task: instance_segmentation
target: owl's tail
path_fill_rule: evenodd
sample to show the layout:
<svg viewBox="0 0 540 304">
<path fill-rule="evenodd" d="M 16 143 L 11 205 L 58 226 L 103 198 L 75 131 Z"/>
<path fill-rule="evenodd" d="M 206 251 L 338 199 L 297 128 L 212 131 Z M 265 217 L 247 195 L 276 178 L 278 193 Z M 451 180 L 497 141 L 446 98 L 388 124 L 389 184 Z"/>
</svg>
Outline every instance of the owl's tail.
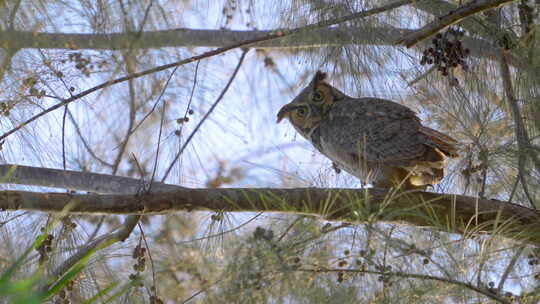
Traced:
<svg viewBox="0 0 540 304">
<path fill-rule="evenodd" d="M 405 188 L 412 189 L 424 188 L 430 185 L 439 184 L 445 175 L 445 169 L 447 165 L 446 157 L 457 157 L 458 155 L 456 146 L 454 145 L 458 143 L 450 137 L 429 128 L 424 128 L 425 134 L 426 136 L 427 134 L 433 143 L 428 146 L 424 154 L 412 162 L 408 166 L 400 168 L 407 174 L 404 178 L 405 184 L 404 183 Z M 403 176 L 404 172 L 401 173 Z"/>
<path fill-rule="evenodd" d="M 413 167 L 396 167 L 388 168 L 379 173 L 376 179 L 372 182 L 374 187 L 385 188 L 396 187 L 405 190 L 411 190 L 416 189 L 421 190 L 425 190 L 428 186 L 438 184 L 444 176 L 444 168 L 439 166 L 443 165 L 443 162 L 437 163 L 424 161 L 426 162 L 419 162 Z"/>
<path fill-rule="evenodd" d="M 454 139 L 447 135 L 427 127 L 421 126 L 419 131 L 423 134 L 427 136 L 432 140 L 435 145 L 437 149 L 444 153 L 448 157 L 457 157 L 459 156 L 458 152 L 458 148 L 455 146 L 459 143 Z"/>
</svg>

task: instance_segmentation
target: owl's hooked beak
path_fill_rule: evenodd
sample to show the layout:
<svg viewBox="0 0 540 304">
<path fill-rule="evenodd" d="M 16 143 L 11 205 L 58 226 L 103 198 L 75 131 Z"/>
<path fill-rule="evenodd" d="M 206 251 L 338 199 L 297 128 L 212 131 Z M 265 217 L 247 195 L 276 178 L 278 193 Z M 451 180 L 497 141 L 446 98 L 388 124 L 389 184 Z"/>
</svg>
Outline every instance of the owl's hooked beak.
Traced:
<svg viewBox="0 0 540 304">
<path fill-rule="evenodd" d="M 305 105 L 299 105 L 290 103 L 285 105 L 279 110 L 279 111 L 277 115 L 277 123 L 280 123 L 282 119 L 283 119 L 288 116 L 288 115 L 290 112 L 300 108 L 305 107 Z"/>
</svg>

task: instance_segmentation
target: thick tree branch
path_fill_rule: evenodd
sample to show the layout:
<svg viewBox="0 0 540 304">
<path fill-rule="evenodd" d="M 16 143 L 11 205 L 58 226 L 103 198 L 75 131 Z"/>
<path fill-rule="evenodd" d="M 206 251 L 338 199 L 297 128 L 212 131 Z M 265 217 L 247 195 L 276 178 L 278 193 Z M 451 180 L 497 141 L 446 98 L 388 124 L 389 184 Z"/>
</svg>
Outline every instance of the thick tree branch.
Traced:
<svg viewBox="0 0 540 304">
<path fill-rule="evenodd" d="M 429 23 L 420 29 L 413 32 L 398 40 L 395 44 L 402 44 L 407 47 L 411 47 L 418 42 L 425 39 L 438 32 L 446 27 L 456 23 L 467 17 L 482 11 L 491 9 L 516 0 L 474 0 L 448 13 L 447 15 L 436 18 L 433 22 Z"/>
<path fill-rule="evenodd" d="M 15 31 L 10 32 L 0 31 L 0 40 L 11 48 L 69 49 L 69 45 L 78 49 L 91 49 L 118 50 L 130 47 L 134 47 L 143 49 L 150 48 L 177 47 L 223 47 L 244 41 L 249 41 L 258 37 L 271 35 L 277 31 L 241 31 L 219 30 L 176 29 L 175 30 L 149 31 L 141 33 L 140 43 L 134 46 L 132 40 L 136 38 L 130 33 L 90 34 L 46 33 L 38 33 Z M 315 29 L 309 33 L 294 34 L 274 39 L 251 44 L 250 47 L 269 49 L 280 49 L 319 48 L 323 46 L 362 45 L 393 45 L 400 37 L 407 36 L 415 32 L 414 30 L 396 28 L 388 26 L 371 26 L 362 24 L 354 27 L 346 26 Z M 497 54 L 493 49 L 492 44 L 486 40 L 471 38 L 465 38 L 465 43 L 470 50 L 472 55 L 481 58 L 495 58 Z"/>
<path fill-rule="evenodd" d="M 135 48 L 187 47 L 225 47 L 235 44 L 248 42 L 253 47 L 261 47 L 265 45 L 272 47 L 290 47 L 287 45 L 294 42 L 300 37 L 285 39 L 288 44 L 283 44 L 281 39 L 269 41 L 300 33 L 304 36 L 307 31 L 312 31 L 334 25 L 382 13 L 417 1 L 409 0 L 400 0 L 380 7 L 354 13 L 338 18 L 322 21 L 293 29 L 278 29 L 271 31 L 239 31 L 180 29 L 134 33 L 86 34 L 47 33 L 16 31 L 0 31 L 0 47 L 5 48 L 76 49 L 101 49 L 114 50 Z M 324 38 L 333 38 L 329 36 Z"/>
<path fill-rule="evenodd" d="M 1 46 L 7 49 L 42 48 L 43 49 L 81 49 L 104 50 L 121 50 L 129 47 L 141 49 L 147 49 L 169 47 L 222 47 L 270 35 L 277 31 L 260 30 L 246 31 L 221 30 L 180 29 L 172 30 L 148 31 L 141 33 L 139 42 L 133 45 L 133 39 L 139 37 L 131 33 L 89 34 L 65 33 L 39 33 L 19 31 L 0 31 Z M 390 45 L 402 35 L 413 33 L 413 30 L 395 28 L 390 26 L 378 27 L 367 25 L 359 25 L 355 27 L 343 26 L 332 28 L 321 28 L 313 30 L 310 34 L 302 33 L 252 44 L 251 47 L 273 49 L 317 48 L 323 46 L 332 46 L 354 44 L 371 44 Z"/>
<path fill-rule="evenodd" d="M 302 214 L 320 217 L 329 220 L 351 222 L 380 221 L 403 222 L 424 227 L 432 227 L 455 233 L 468 233 L 481 232 L 496 233 L 507 237 L 540 245 L 540 212 L 518 205 L 505 202 L 464 196 L 422 192 L 391 193 L 383 189 L 326 189 L 308 188 L 286 189 L 259 188 L 215 189 L 190 189 L 184 188 L 173 192 L 149 194 L 144 196 L 128 195 L 99 195 L 95 194 L 79 195 L 63 193 L 40 193 L 17 191 L 0 191 L 0 210 L 26 210 L 48 212 L 67 212 L 75 214 L 162 214 L 181 211 L 274 212 Z"/>
</svg>

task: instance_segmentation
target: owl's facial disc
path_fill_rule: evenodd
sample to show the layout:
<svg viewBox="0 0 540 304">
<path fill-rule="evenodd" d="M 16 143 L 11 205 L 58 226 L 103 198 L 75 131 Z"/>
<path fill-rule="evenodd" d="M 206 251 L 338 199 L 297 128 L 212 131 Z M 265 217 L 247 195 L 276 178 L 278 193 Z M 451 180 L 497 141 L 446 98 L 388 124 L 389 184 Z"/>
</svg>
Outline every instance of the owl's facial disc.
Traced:
<svg viewBox="0 0 540 304">
<path fill-rule="evenodd" d="M 325 98 L 325 96 L 323 92 L 321 90 L 317 89 L 312 93 L 312 101 L 317 104 L 317 103 L 321 103 L 324 102 Z"/>
<path fill-rule="evenodd" d="M 291 112 L 302 108 L 307 108 L 307 106 L 305 105 L 300 105 L 291 103 L 282 107 L 279 111 L 277 115 L 277 123 L 282 122 L 280 121 L 286 117 L 288 117 L 290 120 L 290 116 Z M 307 112 L 307 109 L 305 109 L 302 111 L 306 110 Z"/>
<path fill-rule="evenodd" d="M 309 130 L 314 127 L 319 123 L 322 118 L 321 106 L 316 105 L 312 104 L 304 104 L 306 103 L 299 104 L 291 103 L 283 107 L 278 114 L 278 122 L 287 117 L 294 126 L 301 129 Z"/>
</svg>

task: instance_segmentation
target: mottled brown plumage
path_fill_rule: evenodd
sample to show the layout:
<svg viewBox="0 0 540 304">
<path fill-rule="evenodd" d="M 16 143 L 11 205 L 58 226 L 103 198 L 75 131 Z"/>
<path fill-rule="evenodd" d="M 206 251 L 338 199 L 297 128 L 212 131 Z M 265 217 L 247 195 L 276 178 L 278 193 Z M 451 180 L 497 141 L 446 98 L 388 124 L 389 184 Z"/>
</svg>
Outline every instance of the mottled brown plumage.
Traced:
<svg viewBox="0 0 540 304">
<path fill-rule="evenodd" d="M 407 107 L 388 100 L 370 97 L 364 98 L 352 98 L 325 82 L 325 74 L 318 71 L 310 84 L 290 103 L 282 107 L 278 114 L 278 122 L 284 118 L 288 118 L 297 131 L 308 140 L 323 154 L 332 160 L 336 168 L 342 169 L 359 178 L 364 183 L 370 183 L 377 187 L 385 187 L 400 186 L 404 188 L 421 188 L 439 183 L 443 179 L 446 166 L 446 157 L 457 157 L 456 141 L 446 135 L 422 125 L 415 112 Z"/>
</svg>

